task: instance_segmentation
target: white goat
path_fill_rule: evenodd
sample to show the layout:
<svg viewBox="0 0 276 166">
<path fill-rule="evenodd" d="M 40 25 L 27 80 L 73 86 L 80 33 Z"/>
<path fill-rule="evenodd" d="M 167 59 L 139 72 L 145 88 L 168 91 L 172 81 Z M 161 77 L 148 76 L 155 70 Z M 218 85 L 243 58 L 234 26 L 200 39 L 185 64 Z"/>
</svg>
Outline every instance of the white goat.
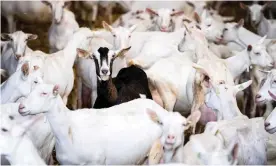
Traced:
<svg viewBox="0 0 276 166">
<path fill-rule="evenodd" d="M 49 30 L 49 36 L 50 53 L 53 53 L 58 51 L 64 49 L 67 44 L 69 40 L 75 31 L 76 32 L 79 28 L 79 26 L 75 18 L 75 14 L 70 11 L 66 9 L 62 9 L 61 19 L 59 22 L 54 16 L 52 19 L 52 23 Z M 50 6 L 53 4 L 49 3 Z"/>
<path fill-rule="evenodd" d="M 1 38 L 5 40 L 8 40 L 8 43 L 5 43 L 1 57 L 1 68 L 7 71 L 9 76 L 15 72 L 18 64 L 18 60 L 22 57 L 33 51 L 27 46 L 27 41 L 31 40 L 35 40 L 37 37 L 37 35 L 28 33 L 25 33 L 21 31 L 16 31 L 16 32 L 9 34 L 3 33 L 1 34 Z"/>
<path fill-rule="evenodd" d="M 271 71 L 261 71 L 266 74 L 266 79 L 263 80 L 262 83 L 261 87 L 256 96 L 256 101 L 259 103 L 263 103 L 269 101 L 275 100 L 276 88 L 276 69 L 272 69 Z"/>
<path fill-rule="evenodd" d="M 172 159 L 175 163 L 176 161 L 180 162 L 182 159 L 182 151 L 185 139 L 184 137 L 184 133 L 190 126 L 183 125 L 183 119 L 179 118 L 180 116 L 176 114 L 172 114 L 168 119 L 168 121 L 171 117 L 171 124 L 169 125 L 164 126 L 161 138 L 157 141 L 163 149 L 161 151 L 163 151 L 163 155 L 162 156 L 159 160 L 160 160 L 165 163 L 168 163 L 172 161 Z M 199 111 L 196 111 L 187 118 L 188 124 L 193 124 L 193 123 L 197 122 L 201 115 Z M 160 150 L 156 150 L 158 151 L 152 151 L 152 153 L 160 153 Z M 149 163 L 152 162 L 150 156 L 149 158 Z M 156 148 L 154 144 L 152 148 Z M 158 120 L 158 116 L 157 118 L 153 118 Z"/>
<path fill-rule="evenodd" d="M 15 165 L 20 165 L 24 164 L 29 165 L 46 165 L 35 146 L 30 138 L 28 134 L 33 125 L 38 125 L 39 121 L 43 126 L 44 120 L 39 114 L 38 116 L 26 117 L 23 118 L 18 112 L 18 107 L 19 103 L 17 104 L 12 103 L 8 104 L 1 105 L 1 136 L 0 147 L 1 155 L 3 155 L 9 160 L 10 164 Z M 46 146 L 52 147 L 47 155 L 51 156 L 53 145 L 49 145 L 45 142 L 43 142 Z M 34 138 L 37 142 L 37 139 L 42 139 L 39 137 L 44 137 L 43 134 L 45 133 L 41 133 Z M 47 124 L 49 129 L 50 129 L 49 125 Z M 35 128 L 38 129 L 40 128 Z"/>
<path fill-rule="evenodd" d="M 29 63 L 28 62 L 24 64 L 23 64 L 21 68 L 21 70 L 18 70 L 13 74 L 2 84 L 1 85 L 1 104 L 10 103 L 16 102 L 19 98 L 27 96 L 31 91 L 31 90 L 36 84 L 44 82 L 42 80 L 42 74 L 40 70 L 39 70 L 37 66 L 31 67 Z"/>
<path fill-rule="evenodd" d="M 8 1 L 4 1 L 2 2 L 1 3 L 1 12 L 8 22 L 8 26 L 9 32 L 13 32 L 16 30 L 15 17 L 25 21 L 32 22 L 37 22 L 41 23 L 50 22 L 51 20 L 51 14 L 55 15 L 56 18 L 60 20 L 62 9 L 69 2 L 59 1 L 44 1 L 38 2 L 40 1 L 32 2 L 28 1 L 26 2 L 20 1 L 22 2 Z M 51 3 L 53 13 L 52 11 L 51 13 L 51 9 L 44 4 L 42 3 Z"/>
<path fill-rule="evenodd" d="M 262 6 L 258 4 L 254 4 L 249 7 L 245 5 L 242 3 L 240 3 L 240 6 L 244 9 L 249 10 L 251 16 L 251 20 L 252 26 L 257 28 L 258 34 L 262 36 L 267 35 L 269 39 L 275 38 L 276 36 L 276 23 L 273 23 L 273 22 L 266 19 L 263 13 L 264 9 L 268 7 L 269 3 L 266 3 L 266 4 Z"/>
<path fill-rule="evenodd" d="M 59 85 L 60 86 L 60 90 L 59 92 L 62 97 L 65 104 L 67 103 L 67 100 L 70 93 L 73 87 L 74 80 L 73 65 L 75 61 L 77 54 L 76 49 L 80 47 L 81 47 L 82 42 L 84 42 L 95 35 L 94 34 L 93 32 L 87 28 L 78 28 L 80 29 L 76 32 L 74 34 L 70 39 L 68 43 L 64 49 L 55 53 L 51 54 L 50 55 L 40 51 L 34 51 L 31 56 L 26 57 L 25 60 L 29 60 L 31 63 L 40 67 L 42 71 L 44 76 L 43 80 L 47 83 L 54 83 Z"/>
<path fill-rule="evenodd" d="M 194 165 L 235 165 L 237 162 L 237 158 L 239 153 L 238 148 L 238 143 L 234 140 L 226 147 L 225 148 L 223 142 L 216 137 L 211 133 L 205 132 L 205 133 L 194 135 L 191 136 L 189 141 L 183 148 L 182 158 L 182 162 L 189 165 L 193 164 Z"/>
<path fill-rule="evenodd" d="M 225 120 L 216 122 L 209 122 L 205 128 L 205 132 L 211 132 L 217 136 L 223 143 L 225 145 L 229 145 L 235 139 L 239 144 L 239 155 L 237 156 L 238 164 L 245 165 L 256 164 L 265 165 L 267 161 L 266 150 L 266 145 L 267 135 L 264 129 L 264 118 L 255 118 L 249 119 L 245 116 L 241 115 L 243 116 L 238 116 L 232 119 Z"/>
<path fill-rule="evenodd" d="M 153 20 L 154 25 L 152 29 L 155 31 L 170 32 L 174 31 L 175 27 L 175 17 L 179 16 L 185 13 L 182 11 L 175 11 L 174 9 L 162 8 L 155 11 L 149 8 L 147 8 L 146 10 L 153 18 L 154 16 L 154 22 Z"/>
<path fill-rule="evenodd" d="M 62 100 L 58 94 L 58 86 L 43 84 L 39 84 L 20 105 L 19 111 L 22 115 L 35 114 L 44 112 L 51 125 L 52 129 L 56 138 L 61 141 L 56 143 L 57 160 L 62 164 L 138 164 L 143 162 L 153 142 L 162 135 L 162 128 L 161 123 L 165 126 L 170 125 L 171 121 L 166 117 L 171 117 L 170 114 L 181 116 L 177 113 L 168 112 L 151 100 L 145 99 L 138 99 L 112 107 L 105 109 L 84 109 L 77 111 L 71 111 L 67 109 Z M 186 118 L 182 117 L 182 121 L 183 125 L 189 125 Z M 139 149 L 135 149 L 133 145 L 139 145 Z M 159 122 L 155 117 L 155 113 L 158 117 Z M 88 146 L 91 148 L 86 148 Z"/>
<path fill-rule="evenodd" d="M 274 65 L 274 63 L 272 57 L 267 53 L 265 45 L 263 44 L 266 37 L 265 35 L 264 37 L 259 40 L 258 43 L 250 45 L 248 45 L 247 49 L 244 50 L 240 52 L 237 52 L 236 55 L 233 56 L 225 60 L 229 68 L 234 79 L 235 79 L 239 76 L 245 71 L 249 71 L 249 67 L 252 65 L 257 65 L 263 67 L 263 68 L 268 67 L 273 67 Z"/>
</svg>

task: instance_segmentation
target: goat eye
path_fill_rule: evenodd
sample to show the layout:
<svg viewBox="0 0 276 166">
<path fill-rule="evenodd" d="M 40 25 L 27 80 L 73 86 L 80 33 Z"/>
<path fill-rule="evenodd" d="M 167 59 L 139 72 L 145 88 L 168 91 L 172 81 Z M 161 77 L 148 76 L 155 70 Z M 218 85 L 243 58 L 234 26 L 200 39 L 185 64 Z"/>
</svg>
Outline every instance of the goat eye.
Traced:
<svg viewBox="0 0 276 166">
<path fill-rule="evenodd" d="M 228 29 L 229 28 L 224 28 L 224 31 L 227 31 Z"/>
<path fill-rule="evenodd" d="M 161 125 L 162 125 L 164 124 L 160 121 L 157 122 Z"/>
<path fill-rule="evenodd" d="M 0 129 L 4 132 L 5 132 L 9 131 L 5 128 L 2 128 Z"/>
<path fill-rule="evenodd" d="M 208 25 L 206 26 L 209 27 L 212 25 L 210 24 Z"/>
<path fill-rule="evenodd" d="M 44 96 L 48 94 L 44 92 L 40 94 Z"/>
<path fill-rule="evenodd" d="M 39 82 L 35 81 L 33 82 L 36 84 Z"/>
<path fill-rule="evenodd" d="M 14 117 L 10 115 L 9 118 L 11 120 L 15 119 L 14 118 Z"/>
<path fill-rule="evenodd" d="M 254 54 L 259 55 L 261 54 L 258 52 Z"/>
<path fill-rule="evenodd" d="M 276 83 L 276 80 L 274 80 L 273 83 Z"/>
<path fill-rule="evenodd" d="M 113 33 L 113 37 L 116 37 L 115 33 L 114 35 Z"/>
<path fill-rule="evenodd" d="M 129 35 L 129 38 L 131 38 L 131 35 Z"/>
</svg>

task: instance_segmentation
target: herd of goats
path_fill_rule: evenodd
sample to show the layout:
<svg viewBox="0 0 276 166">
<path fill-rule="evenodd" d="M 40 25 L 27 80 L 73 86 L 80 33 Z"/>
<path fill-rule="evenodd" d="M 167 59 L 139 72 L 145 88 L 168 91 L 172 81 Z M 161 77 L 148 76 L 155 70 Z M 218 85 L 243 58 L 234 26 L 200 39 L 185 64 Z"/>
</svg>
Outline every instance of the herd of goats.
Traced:
<svg viewBox="0 0 276 166">
<path fill-rule="evenodd" d="M 249 16 L 234 23 L 234 17 L 220 15 L 220 5 L 228 2 L 190 1 L 49 1 L 1 1 L 1 16 L 6 20 L 9 33 L 1 33 L 1 127 L 0 142 L 1 164 L 22 165 L 50 165 L 54 164 L 71 165 L 133 165 L 150 164 L 177 165 L 181 164 L 194 165 L 257 165 L 276 164 L 276 110 L 273 105 L 276 100 L 276 20 L 275 16 L 276 2 L 260 3 L 254 2 L 250 5 L 239 3 L 239 9 L 246 11 Z M 27 46 L 29 40 L 38 40 L 38 34 L 23 32 L 17 28 L 16 20 L 30 21 L 43 25 L 47 22 L 51 22 L 48 33 L 49 53 L 38 50 L 33 50 Z M 79 26 L 74 13 L 66 7 L 73 2 L 81 12 L 81 17 L 88 20 L 92 24 L 97 21 L 100 7 L 104 7 L 107 20 L 102 22 L 103 29 L 92 29 Z M 112 23 L 114 8 L 119 6 L 127 12 Z M 71 110 L 67 107 L 69 94 L 76 93 Z M 255 33 L 243 27 L 247 20 L 255 29 Z M 266 10 L 270 14 L 263 14 Z"/>
</svg>

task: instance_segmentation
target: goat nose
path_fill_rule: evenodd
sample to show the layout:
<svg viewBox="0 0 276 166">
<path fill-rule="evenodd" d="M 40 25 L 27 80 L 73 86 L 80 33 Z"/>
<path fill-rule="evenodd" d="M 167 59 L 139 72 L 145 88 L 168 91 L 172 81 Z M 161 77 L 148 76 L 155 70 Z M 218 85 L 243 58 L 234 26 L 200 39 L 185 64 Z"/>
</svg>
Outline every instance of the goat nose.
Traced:
<svg viewBox="0 0 276 166">
<path fill-rule="evenodd" d="M 102 71 L 103 74 L 107 74 L 108 72 L 108 70 L 104 69 Z"/>
<path fill-rule="evenodd" d="M 168 139 L 174 139 L 175 137 L 176 136 L 170 135 L 168 135 Z"/>
<path fill-rule="evenodd" d="M 265 127 L 267 127 L 271 124 L 269 122 L 265 122 Z"/>
<path fill-rule="evenodd" d="M 17 54 L 15 55 L 17 60 L 21 58 L 22 56 L 19 54 Z"/>
<path fill-rule="evenodd" d="M 18 112 L 19 111 L 20 112 L 26 107 L 24 105 L 20 103 L 19 106 Z"/>
<path fill-rule="evenodd" d="M 260 94 L 257 94 L 256 97 L 258 99 L 262 97 Z"/>
</svg>

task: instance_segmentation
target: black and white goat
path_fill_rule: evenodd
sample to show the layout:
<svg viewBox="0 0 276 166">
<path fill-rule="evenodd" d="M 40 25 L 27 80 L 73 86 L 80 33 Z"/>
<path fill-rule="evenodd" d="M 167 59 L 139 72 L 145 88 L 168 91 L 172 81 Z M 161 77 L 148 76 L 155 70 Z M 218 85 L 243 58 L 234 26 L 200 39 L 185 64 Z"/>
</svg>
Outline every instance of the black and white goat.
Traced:
<svg viewBox="0 0 276 166">
<path fill-rule="evenodd" d="M 107 108 L 117 104 L 123 103 L 137 98 L 144 97 L 152 99 L 152 96 L 149 87 L 146 73 L 141 69 L 135 66 L 126 67 L 121 69 L 116 77 L 112 79 L 112 69 L 113 63 L 116 58 L 124 55 L 131 47 L 120 50 L 114 51 L 109 49 L 105 47 L 100 47 L 97 51 L 91 54 L 84 50 L 78 49 L 79 54 L 83 54 L 84 57 L 89 57 L 93 59 L 95 63 L 96 69 L 96 73 L 98 78 L 97 93 L 97 98 L 93 107 L 96 108 Z"/>
</svg>

